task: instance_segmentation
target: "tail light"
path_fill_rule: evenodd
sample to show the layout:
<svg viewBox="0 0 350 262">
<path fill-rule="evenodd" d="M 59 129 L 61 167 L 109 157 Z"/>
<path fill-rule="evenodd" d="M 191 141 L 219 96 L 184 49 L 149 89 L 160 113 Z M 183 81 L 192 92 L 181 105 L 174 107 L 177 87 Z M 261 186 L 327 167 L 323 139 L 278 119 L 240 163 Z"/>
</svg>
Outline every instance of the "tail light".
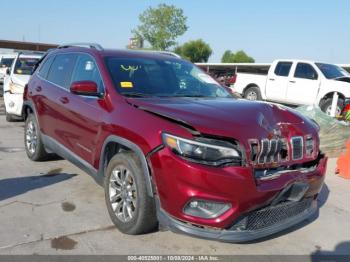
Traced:
<svg viewBox="0 0 350 262">
<path fill-rule="evenodd" d="M 229 84 L 235 84 L 237 79 L 237 75 L 232 76 L 229 80 Z"/>
</svg>

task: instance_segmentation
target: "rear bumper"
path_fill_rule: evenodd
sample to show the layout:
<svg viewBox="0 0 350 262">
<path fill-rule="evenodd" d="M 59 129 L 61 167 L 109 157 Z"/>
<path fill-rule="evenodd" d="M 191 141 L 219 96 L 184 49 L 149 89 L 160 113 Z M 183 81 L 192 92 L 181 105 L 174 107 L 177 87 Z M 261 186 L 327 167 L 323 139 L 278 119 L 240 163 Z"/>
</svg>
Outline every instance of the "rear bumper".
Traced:
<svg viewBox="0 0 350 262">
<path fill-rule="evenodd" d="M 249 231 L 243 231 L 230 229 L 226 230 L 216 230 L 208 228 L 199 227 L 191 224 L 182 222 L 172 217 L 163 210 L 162 209 L 158 210 L 158 218 L 161 224 L 165 226 L 174 232 L 183 233 L 189 235 L 206 239 L 210 239 L 220 241 L 237 243 L 250 241 L 258 239 L 269 236 L 276 233 L 284 230 L 298 224 L 314 215 L 317 210 L 317 201 L 313 200 L 309 208 L 308 208 L 299 214 L 291 217 L 285 220 L 260 229 Z"/>
</svg>

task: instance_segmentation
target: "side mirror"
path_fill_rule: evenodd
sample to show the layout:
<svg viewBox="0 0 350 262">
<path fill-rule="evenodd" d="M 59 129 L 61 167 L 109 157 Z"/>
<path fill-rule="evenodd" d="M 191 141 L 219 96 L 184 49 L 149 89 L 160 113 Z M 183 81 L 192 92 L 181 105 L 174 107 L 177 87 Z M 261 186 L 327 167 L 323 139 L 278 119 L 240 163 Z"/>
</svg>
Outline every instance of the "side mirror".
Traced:
<svg viewBox="0 0 350 262">
<path fill-rule="evenodd" d="M 98 88 L 96 83 L 92 81 L 76 81 L 78 82 L 73 82 L 70 87 L 70 92 L 77 95 L 88 96 L 92 96 L 99 97 L 102 95 L 98 92 Z"/>
<path fill-rule="evenodd" d="M 7 68 L 6 70 L 6 74 L 9 75 L 10 75 L 11 71 L 10 73 L 10 68 Z"/>
</svg>

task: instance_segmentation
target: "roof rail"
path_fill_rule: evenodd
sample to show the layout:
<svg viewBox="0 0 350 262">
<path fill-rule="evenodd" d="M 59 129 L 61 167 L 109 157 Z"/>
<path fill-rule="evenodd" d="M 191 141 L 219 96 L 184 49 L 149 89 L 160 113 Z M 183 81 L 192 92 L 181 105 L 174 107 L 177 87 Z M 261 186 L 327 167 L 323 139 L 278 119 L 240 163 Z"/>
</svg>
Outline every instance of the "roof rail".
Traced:
<svg viewBox="0 0 350 262">
<path fill-rule="evenodd" d="M 155 52 L 166 55 L 175 57 L 179 58 L 183 58 L 181 56 L 173 52 L 167 51 L 155 51 Z"/>
<path fill-rule="evenodd" d="M 68 43 L 70 44 L 61 45 L 57 47 L 58 49 L 72 47 L 85 47 L 98 50 L 98 51 L 102 51 L 103 49 L 104 48 L 100 45 L 96 43 Z"/>
</svg>

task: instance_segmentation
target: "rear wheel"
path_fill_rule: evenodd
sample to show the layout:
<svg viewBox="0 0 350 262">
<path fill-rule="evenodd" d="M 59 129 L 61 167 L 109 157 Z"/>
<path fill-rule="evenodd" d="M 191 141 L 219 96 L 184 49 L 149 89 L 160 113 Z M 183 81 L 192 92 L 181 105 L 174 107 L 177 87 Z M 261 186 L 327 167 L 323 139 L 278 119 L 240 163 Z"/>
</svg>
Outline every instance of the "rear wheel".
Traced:
<svg viewBox="0 0 350 262">
<path fill-rule="evenodd" d="M 259 100 L 263 99 L 261 98 L 261 94 L 259 88 L 255 86 L 254 86 L 247 88 L 244 93 L 244 97 L 245 99 L 253 101 Z"/>
<path fill-rule="evenodd" d="M 321 110 L 327 114 L 327 115 L 331 115 L 332 105 L 332 98 L 329 98 L 325 100 L 323 104 L 322 102 L 321 109 Z M 338 101 L 336 109 L 336 116 L 341 115 L 344 107 L 344 101 L 342 99 L 338 99 Z"/>
<path fill-rule="evenodd" d="M 120 231 L 124 233 L 134 235 L 147 233 L 153 231 L 157 226 L 156 209 L 154 199 L 150 197 L 147 193 L 145 177 L 144 177 L 140 162 L 135 154 L 131 152 L 123 152 L 116 155 L 111 159 L 106 170 L 105 185 L 105 198 L 108 211 L 113 222 Z"/>
<path fill-rule="evenodd" d="M 49 155 L 48 154 L 45 150 L 41 137 L 39 126 L 34 115 L 33 114 L 29 114 L 25 122 L 25 127 L 24 138 L 25 148 L 27 155 L 31 160 L 36 161 L 42 161 L 47 159 Z"/>
</svg>

